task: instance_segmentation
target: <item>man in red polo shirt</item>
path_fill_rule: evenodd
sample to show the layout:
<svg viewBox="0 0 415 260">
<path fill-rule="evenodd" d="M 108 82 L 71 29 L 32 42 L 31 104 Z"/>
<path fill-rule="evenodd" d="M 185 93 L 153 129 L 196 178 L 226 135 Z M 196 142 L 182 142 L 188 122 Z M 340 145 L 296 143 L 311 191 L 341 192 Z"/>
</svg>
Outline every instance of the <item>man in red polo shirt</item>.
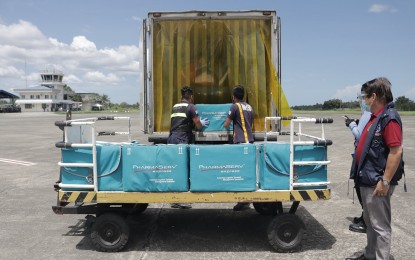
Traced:
<svg viewBox="0 0 415 260">
<path fill-rule="evenodd" d="M 345 258 L 349 259 L 390 259 L 391 237 L 391 207 L 390 198 L 398 181 L 401 177 L 403 172 L 402 155 L 402 122 L 399 115 L 394 107 L 391 89 L 391 83 L 385 78 L 377 78 L 364 84 L 367 88 L 364 94 L 364 101 L 369 108 L 372 114 L 371 118 L 364 129 L 361 136 L 356 149 L 356 155 L 351 174 L 359 184 L 363 206 L 363 214 L 365 222 L 367 226 L 367 244 L 364 254 L 355 258 Z"/>
</svg>

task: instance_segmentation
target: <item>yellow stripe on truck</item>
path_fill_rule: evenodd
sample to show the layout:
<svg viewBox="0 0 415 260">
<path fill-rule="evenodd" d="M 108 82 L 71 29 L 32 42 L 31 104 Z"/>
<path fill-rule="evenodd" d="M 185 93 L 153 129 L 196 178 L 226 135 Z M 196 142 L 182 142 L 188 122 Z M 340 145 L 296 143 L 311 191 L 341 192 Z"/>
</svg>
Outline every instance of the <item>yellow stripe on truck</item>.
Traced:
<svg viewBox="0 0 415 260">
<path fill-rule="evenodd" d="M 182 117 L 186 118 L 186 116 L 187 118 L 186 113 L 173 113 L 172 115 L 171 113 L 171 118 L 176 117 Z"/>
</svg>

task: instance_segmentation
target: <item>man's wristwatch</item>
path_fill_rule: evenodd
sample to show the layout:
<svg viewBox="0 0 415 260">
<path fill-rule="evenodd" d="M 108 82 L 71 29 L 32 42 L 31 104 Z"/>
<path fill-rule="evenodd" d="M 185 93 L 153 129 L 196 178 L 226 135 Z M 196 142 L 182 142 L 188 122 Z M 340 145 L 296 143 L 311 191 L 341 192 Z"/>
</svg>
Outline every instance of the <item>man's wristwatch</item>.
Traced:
<svg viewBox="0 0 415 260">
<path fill-rule="evenodd" d="M 385 179 L 382 179 L 382 182 L 384 186 L 389 186 L 390 185 L 390 181 Z"/>
</svg>

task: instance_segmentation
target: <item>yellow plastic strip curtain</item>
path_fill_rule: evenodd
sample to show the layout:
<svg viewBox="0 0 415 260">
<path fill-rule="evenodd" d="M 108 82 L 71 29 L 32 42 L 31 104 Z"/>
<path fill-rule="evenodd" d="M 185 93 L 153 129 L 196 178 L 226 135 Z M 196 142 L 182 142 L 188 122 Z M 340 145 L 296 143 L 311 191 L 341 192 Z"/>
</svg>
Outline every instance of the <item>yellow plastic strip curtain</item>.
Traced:
<svg viewBox="0 0 415 260">
<path fill-rule="evenodd" d="M 283 93 L 271 59 L 271 20 L 257 19 L 228 19 L 218 20 L 212 19 L 206 20 L 201 19 L 197 20 L 154 20 L 153 41 L 153 71 L 154 123 L 154 132 L 168 132 L 170 125 L 170 115 L 172 106 L 180 100 L 180 87 L 187 85 L 193 88 L 195 103 L 213 104 L 232 103 L 231 95 L 233 86 L 240 84 L 244 86 L 246 91 L 245 100 L 253 107 L 255 115 L 254 124 L 254 131 L 263 131 L 264 117 L 272 115 L 277 111 L 279 115 L 290 115 L 291 111 Z"/>
<path fill-rule="evenodd" d="M 283 91 L 277 74 L 273 63 L 272 62 L 270 50 L 267 45 L 266 49 L 266 54 L 270 73 L 267 73 L 268 79 L 271 84 L 270 91 L 271 89 L 271 95 L 268 95 L 268 97 L 272 97 L 272 99 L 266 102 L 271 102 L 271 106 L 277 110 L 277 116 L 290 117 L 292 116 L 292 112 L 288 102 L 285 95 Z M 286 120 L 281 121 L 285 127 L 290 124 L 290 121 Z M 263 33 L 260 34 L 264 40 L 265 37 Z"/>
</svg>

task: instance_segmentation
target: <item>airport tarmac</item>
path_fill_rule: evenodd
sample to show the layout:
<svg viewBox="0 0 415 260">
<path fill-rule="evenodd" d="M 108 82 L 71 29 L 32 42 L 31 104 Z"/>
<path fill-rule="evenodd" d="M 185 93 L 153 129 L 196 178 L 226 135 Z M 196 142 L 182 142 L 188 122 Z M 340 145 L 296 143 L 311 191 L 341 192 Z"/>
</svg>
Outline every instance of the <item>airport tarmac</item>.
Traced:
<svg viewBox="0 0 415 260">
<path fill-rule="evenodd" d="M 273 216 L 262 216 L 253 209 L 241 212 L 233 212 L 231 203 L 196 203 L 191 210 L 172 209 L 169 204 L 150 204 L 148 209 L 140 215 L 128 219 L 131 229 L 130 241 L 123 251 L 115 253 L 96 252 L 84 227 L 86 215 L 55 215 L 51 208 L 56 202 L 57 197 L 53 187 L 59 176 L 60 149 L 55 148 L 55 143 L 62 140 L 62 131 L 53 123 L 66 117 L 62 114 L 34 112 L 35 113 L 0 114 L 0 259 L 155 259 L 159 260 L 182 259 L 343 259 L 363 250 L 366 243 L 366 235 L 352 232 L 347 230 L 352 218 L 360 215 L 361 211 L 356 195 L 353 203 L 352 183 L 348 179 L 351 158 L 350 154 L 353 148 L 353 137 L 341 116 L 319 114 L 314 117 L 330 116 L 335 119 L 334 123 L 326 126 L 325 131 L 326 137 L 334 142 L 328 152 L 331 163 L 328 167 L 331 192 L 331 200 L 302 202 L 296 214 L 305 222 L 306 232 L 300 251 L 292 253 L 276 253 L 267 241 L 267 227 Z M 402 179 L 392 198 L 392 254 L 396 260 L 407 260 L 414 259 L 415 243 L 415 202 L 414 198 L 415 182 L 414 174 L 415 164 L 415 116 L 403 116 L 405 165 L 408 192 L 404 192 Z M 147 138 L 142 131 L 141 120 L 138 114 L 130 113 L 113 113 L 109 112 L 104 115 L 131 116 L 132 139 L 142 143 L 146 142 Z M 105 114 L 74 114 L 72 119 L 100 116 Z"/>
</svg>

